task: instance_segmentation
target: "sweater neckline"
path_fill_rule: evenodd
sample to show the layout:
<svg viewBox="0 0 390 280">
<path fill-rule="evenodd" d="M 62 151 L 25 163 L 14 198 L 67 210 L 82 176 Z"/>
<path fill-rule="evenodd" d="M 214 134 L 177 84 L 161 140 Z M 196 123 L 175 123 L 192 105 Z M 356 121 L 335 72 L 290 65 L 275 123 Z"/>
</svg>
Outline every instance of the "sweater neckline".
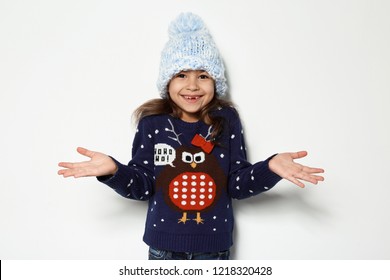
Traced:
<svg viewBox="0 0 390 280">
<path fill-rule="evenodd" d="M 203 121 L 200 120 L 195 122 L 187 122 L 182 120 L 182 119 L 171 116 L 168 117 L 175 122 L 175 123 L 181 127 L 191 129 L 195 129 L 199 127 L 204 124 Z"/>
</svg>

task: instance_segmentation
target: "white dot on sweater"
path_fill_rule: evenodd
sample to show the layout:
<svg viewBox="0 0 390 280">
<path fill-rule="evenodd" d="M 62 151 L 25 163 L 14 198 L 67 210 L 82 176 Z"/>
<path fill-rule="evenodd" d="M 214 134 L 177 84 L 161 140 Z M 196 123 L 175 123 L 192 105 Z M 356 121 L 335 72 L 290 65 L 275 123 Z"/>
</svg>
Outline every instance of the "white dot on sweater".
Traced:
<svg viewBox="0 0 390 280">
<path fill-rule="evenodd" d="M 147 164 L 148 164 L 148 160 L 147 162 L 146 160 L 142 163 Z"/>
<path fill-rule="evenodd" d="M 149 193 L 149 191 L 147 191 L 146 190 L 145 195 L 148 195 Z"/>
<path fill-rule="evenodd" d="M 251 180 L 253 181 L 254 180 L 254 176 L 251 176 Z"/>
<path fill-rule="evenodd" d="M 161 222 L 164 222 L 166 220 L 162 219 L 161 218 Z"/>
<path fill-rule="evenodd" d="M 214 233 L 217 229 L 215 228 L 213 228 Z"/>
<path fill-rule="evenodd" d="M 221 154 L 220 157 L 223 158 L 224 158 L 224 154 Z"/>
<path fill-rule="evenodd" d="M 213 216 L 214 221 L 217 217 L 215 216 Z"/>
<path fill-rule="evenodd" d="M 235 189 L 240 190 L 240 187 L 238 186 L 235 187 L 237 188 Z"/>
<path fill-rule="evenodd" d="M 152 138 L 152 135 L 150 134 L 147 135 L 149 136 L 147 137 Z"/>
<path fill-rule="evenodd" d="M 144 145 L 139 146 L 141 147 L 142 150 L 144 147 Z"/>
<path fill-rule="evenodd" d="M 235 135 L 233 133 L 231 136 L 231 139 L 234 139 L 235 137 Z"/>
<path fill-rule="evenodd" d="M 158 134 L 159 132 L 159 130 L 157 128 L 155 131 L 155 134 Z"/>
<path fill-rule="evenodd" d="M 236 179 L 236 181 L 239 181 L 240 179 L 239 175 Z"/>
</svg>

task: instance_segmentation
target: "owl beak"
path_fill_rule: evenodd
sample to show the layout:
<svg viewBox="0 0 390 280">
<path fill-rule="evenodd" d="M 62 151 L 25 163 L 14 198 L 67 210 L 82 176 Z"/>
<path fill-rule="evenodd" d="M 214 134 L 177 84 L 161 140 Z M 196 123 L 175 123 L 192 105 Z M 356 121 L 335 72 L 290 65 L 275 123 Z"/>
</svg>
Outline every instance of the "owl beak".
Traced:
<svg viewBox="0 0 390 280">
<path fill-rule="evenodd" d="M 196 168 L 197 164 L 194 162 L 193 162 L 190 164 L 192 168 Z"/>
</svg>

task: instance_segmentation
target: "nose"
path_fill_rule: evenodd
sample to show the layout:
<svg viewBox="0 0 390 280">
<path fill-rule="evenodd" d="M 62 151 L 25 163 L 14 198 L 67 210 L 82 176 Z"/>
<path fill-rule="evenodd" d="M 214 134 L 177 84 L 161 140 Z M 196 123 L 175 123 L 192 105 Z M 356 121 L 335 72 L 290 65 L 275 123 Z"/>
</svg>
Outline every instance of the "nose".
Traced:
<svg viewBox="0 0 390 280">
<path fill-rule="evenodd" d="M 193 91 L 198 91 L 199 89 L 198 83 L 198 79 L 197 79 L 196 75 L 189 75 L 187 89 L 190 91 L 195 92 Z"/>
<path fill-rule="evenodd" d="M 197 164 L 194 162 L 193 162 L 189 165 L 193 168 L 196 168 Z"/>
</svg>

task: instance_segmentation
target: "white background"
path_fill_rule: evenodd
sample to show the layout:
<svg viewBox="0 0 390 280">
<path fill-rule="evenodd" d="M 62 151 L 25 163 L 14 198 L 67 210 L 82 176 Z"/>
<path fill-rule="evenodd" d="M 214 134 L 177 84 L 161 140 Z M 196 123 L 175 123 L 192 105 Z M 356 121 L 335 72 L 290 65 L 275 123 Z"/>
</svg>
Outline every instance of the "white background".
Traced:
<svg viewBox="0 0 390 280">
<path fill-rule="evenodd" d="M 0 218 L 0 259 L 147 259 L 147 247 L 142 241 L 147 203 L 127 200 L 93 178 L 65 179 L 57 175 L 57 162 L 84 160 L 74 151 L 78 145 L 109 154 L 125 163 L 130 160 L 131 146 L 135 128 L 130 116 L 134 109 L 145 101 L 158 96 L 155 84 L 158 73 L 160 52 L 167 39 L 168 24 L 182 11 L 191 11 L 201 16 L 215 39 L 226 65 L 231 98 L 238 107 L 244 125 L 250 160 L 255 163 L 277 152 L 308 150 L 309 156 L 299 162 L 326 169 L 326 181 L 317 186 L 309 185 L 303 190 L 284 180 L 272 190 L 254 198 L 234 202 L 236 219 L 233 259 L 390 259 L 390 186 L 389 182 L 390 134 L 390 2 L 383 0 L 273 1 L 147 0 L 143 1 L 73 0 L 62 1 L 42 0 L 0 0 L 0 145 L 1 149 Z"/>
</svg>

